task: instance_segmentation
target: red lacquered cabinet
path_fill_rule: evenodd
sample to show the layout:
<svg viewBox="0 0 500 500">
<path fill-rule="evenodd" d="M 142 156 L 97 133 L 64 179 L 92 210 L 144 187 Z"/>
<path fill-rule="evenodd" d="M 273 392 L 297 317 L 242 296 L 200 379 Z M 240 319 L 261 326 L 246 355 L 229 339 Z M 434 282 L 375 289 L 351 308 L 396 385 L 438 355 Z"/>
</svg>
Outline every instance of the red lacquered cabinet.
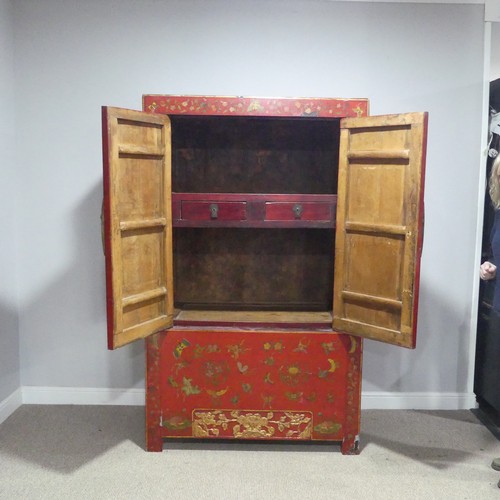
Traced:
<svg viewBox="0 0 500 500">
<path fill-rule="evenodd" d="M 369 117 L 367 99 L 314 99 L 144 95 L 143 112 L 103 107 L 104 221 L 109 349 L 113 349 L 142 338 L 146 338 L 147 370 L 146 405 L 147 450 L 160 451 L 166 438 L 296 440 L 340 442 L 342 454 L 359 453 L 362 338 L 369 338 L 409 348 L 415 348 L 420 259 L 423 239 L 423 198 L 427 113 L 414 113 Z"/>
</svg>

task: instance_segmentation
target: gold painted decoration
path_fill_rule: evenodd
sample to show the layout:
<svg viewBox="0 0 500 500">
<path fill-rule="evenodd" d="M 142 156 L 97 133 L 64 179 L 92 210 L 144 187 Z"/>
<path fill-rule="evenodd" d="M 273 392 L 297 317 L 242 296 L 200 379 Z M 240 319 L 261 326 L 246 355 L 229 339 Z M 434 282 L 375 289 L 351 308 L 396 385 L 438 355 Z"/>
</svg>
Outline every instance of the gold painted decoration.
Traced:
<svg viewBox="0 0 500 500">
<path fill-rule="evenodd" d="M 206 331 L 196 334 L 184 329 L 169 331 L 160 347 L 173 363 L 160 365 L 158 378 L 161 382 L 161 408 L 163 420 L 168 423 L 162 426 L 163 436 L 257 439 L 286 439 L 341 440 L 342 435 L 359 425 L 358 411 L 359 405 L 359 375 L 361 342 L 352 340 L 347 336 L 302 332 L 297 335 L 285 335 L 281 332 L 263 332 L 253 335 L 237 331 Z M 175 420 L 179 417 L 192 421 L 192 426 L 184 427 Z M 177 359 L 172 359 L 172 351 L 181 353 Z"/>
<path fill-rule="evenodd" d="M 161 421 L 161 425 L 166 428 L 170 430 L 181 430 L 186 429 L 191 427 L 191 421 L 187 419 L 180 416 L 173 416 L 167 419 Z"/>
<path fill-rule="evenodd" d="M 339 423 L 331 421 L 324 421 L 314 427 L 314 431 L 320 434 L 336 434 L 342 429 L 342 425 Z"/>
<path fill-rule="evenodd" d="M 189 340 L 183 339 L 175 346 L 175 348 L 173 351 L 173 355 L 177 360 L 182 354 L 182 353 L 186 347 L 190 346 Z"/>
<path fill-rule="evenodd" d="M 208 410 L 193 410 L 192 436 L 197 438 L 212 437 L 230 437 L 242 439 L 269 439 L 273 438 L 286 439 L 311 439 L 312 434 L 313 418 L 311 412 L 273 411 Z"/>
</svg>

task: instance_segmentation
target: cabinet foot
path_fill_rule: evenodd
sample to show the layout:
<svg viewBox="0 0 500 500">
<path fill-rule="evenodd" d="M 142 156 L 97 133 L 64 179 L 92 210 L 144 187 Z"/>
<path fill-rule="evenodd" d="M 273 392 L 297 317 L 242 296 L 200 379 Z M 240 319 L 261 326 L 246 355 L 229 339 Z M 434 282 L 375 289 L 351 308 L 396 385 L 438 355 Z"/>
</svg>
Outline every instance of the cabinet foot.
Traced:
<svg viewBox="0 0 500 500">
<path fill-rule="evenodd" d="M 147 443 L 146 447 L 146 451 L 149 452 L 162 452 L 163 450 L 163 442 L 161 441 L 157 442 L 151 443 Z"/>
<path fill-rule="evenodd" d="M 343 441 L 341 447 L 341 453 L 344 455 L 357 455 L 360 453 L 359 444 L 359 436 L 347 436 Z"/>
<path fill-rule="evenodd" d="M 150 434 L 146 436 L 146 451 L 151 452 L 162 452 L 163 450 L 163 439 L 159 436 L 155 436 Z"/>
</svg>

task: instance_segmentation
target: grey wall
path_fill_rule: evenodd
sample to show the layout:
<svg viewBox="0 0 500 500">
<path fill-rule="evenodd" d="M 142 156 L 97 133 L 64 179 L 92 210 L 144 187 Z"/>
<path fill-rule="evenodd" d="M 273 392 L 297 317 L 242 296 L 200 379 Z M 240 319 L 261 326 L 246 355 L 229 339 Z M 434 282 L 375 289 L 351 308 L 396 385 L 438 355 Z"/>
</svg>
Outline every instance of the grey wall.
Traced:
<svg viewBox="0 0 500 500">
<path fill-rule="evenodd" d="M 18 200 L 16 178 L 17 171 L 14 159 L 15 147 L 14 57 L 13 16 L 12 3 L 7 0 L 0 0 L 0 149 L 1 153 L 0 168 L 0 306 L 0 402 L 12 394 L 20 385 L 19 335 L 18 322 L 18 301 L 16 269 L 17 265 L 17 246 Z"/>
<path fill-rule="evenodd" d="M 205 94 L 267 96 L 369 97 L 372 114 L 424 111 L 430 112 L 426 188 L 426 219 L 417 350 L 411 351 L 365 341 L 364 392 L 470 393 L 471 298 L 478 277 L 475 259 L 482 109 L 483 5 L 302 1 L 114 0 L 17 0 L 14 4 L 17 140 L 18 208 L 21 365 L 22 385 L 46 387 L 142 388 L 144 383 L 144 355 L 142 343 L 108 353 L 105 341 L 104 266 L 100 240 L 101 168 L 100 105 L 141 108 L 141 93 Z M 10 319 L 15 333 L 15 315 Z"/>
</svg>

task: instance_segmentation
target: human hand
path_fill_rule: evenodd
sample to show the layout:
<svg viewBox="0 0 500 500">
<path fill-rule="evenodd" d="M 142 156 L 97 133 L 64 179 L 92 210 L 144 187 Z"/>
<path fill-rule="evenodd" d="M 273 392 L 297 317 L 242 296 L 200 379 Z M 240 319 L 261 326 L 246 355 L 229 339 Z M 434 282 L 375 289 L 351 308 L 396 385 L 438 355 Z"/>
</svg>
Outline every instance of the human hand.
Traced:
<svg viewBox="0 0 500 500">
<path fill-rule="evenodd" d="M 497 267 L 489 261 L 485 261 L 480 267 L 480 278 L 483 280 L 490 280 L 496 277 L 496 271 Z"/>
</svg>

